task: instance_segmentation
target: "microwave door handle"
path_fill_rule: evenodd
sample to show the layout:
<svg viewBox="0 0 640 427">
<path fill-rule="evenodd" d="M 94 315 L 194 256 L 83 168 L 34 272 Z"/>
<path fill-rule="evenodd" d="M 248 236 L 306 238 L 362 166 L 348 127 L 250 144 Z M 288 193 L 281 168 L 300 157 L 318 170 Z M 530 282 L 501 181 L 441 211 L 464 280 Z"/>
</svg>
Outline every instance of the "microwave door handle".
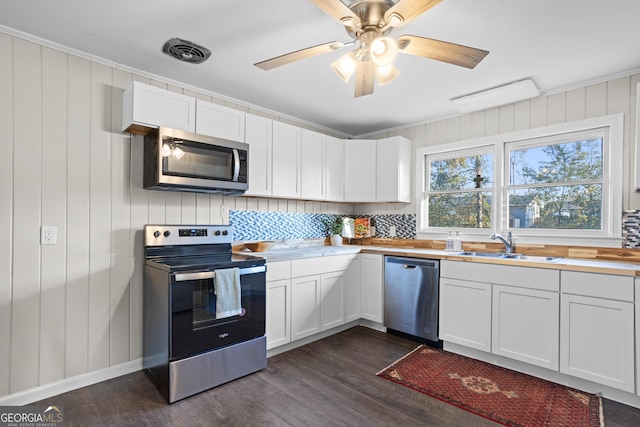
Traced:
<svg viewBox="0 0 640 427">
<path fill-rule="evenodd" d="M 239 154 L 237 149 L 233 149 L 234 165 L 234 169 L 232 181 L 236 182 L 237 181 L 238 181 L 240 169 L 240 163 Z"/>
<path fill-rule="evenodd" d="M 216 271 L 208 271 L 206 272 L 180 273 L 176 273 L 174 276 L 176 282 L 179 282 L 193 280 L 212 279 L 216 277 Z M 261 273 L 266 271 L 266 267 L 264 266 L 259 266 L 243 268 L 240 268 L 239 272 L 241 276 L 243 275 Z"/>
</svg>

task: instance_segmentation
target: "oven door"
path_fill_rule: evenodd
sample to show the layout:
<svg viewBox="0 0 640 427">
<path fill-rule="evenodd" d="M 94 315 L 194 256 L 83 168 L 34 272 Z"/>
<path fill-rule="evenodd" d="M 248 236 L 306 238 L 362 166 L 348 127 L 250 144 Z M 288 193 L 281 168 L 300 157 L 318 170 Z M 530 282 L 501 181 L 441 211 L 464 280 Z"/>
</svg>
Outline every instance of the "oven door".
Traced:
<svg viewBox="0 0 640 427">
<path fill-rule="evenodd" d="M 170 310 L 171 314 L 170 329 L 171 338 L 170 349 L 170 360 L 174 361 L 222 347 L 265 335 L 266 277 L 266 267 L 262 265 L 240 269 L 241 304 L 242 314 L 216 319 L 215 271 L 174 274 L 170 291 Z"/>
</svg>

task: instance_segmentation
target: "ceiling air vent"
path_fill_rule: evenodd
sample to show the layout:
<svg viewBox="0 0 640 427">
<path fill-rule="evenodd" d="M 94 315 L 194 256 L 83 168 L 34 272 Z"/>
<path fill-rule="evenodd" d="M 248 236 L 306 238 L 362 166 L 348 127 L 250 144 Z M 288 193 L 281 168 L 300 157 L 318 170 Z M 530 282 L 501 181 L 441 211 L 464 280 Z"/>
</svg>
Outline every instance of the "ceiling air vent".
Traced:
<svg viewBox="0 0 640 427">
<path fill-rule="evenodd" d="M 181 61 L 197 64 L 204 62 L 211 55 L 211 51 L 203 47 L 188 41 L 177 38 L 172 38 L 165 43 L 163 47 L 163 52 Z"/>
</svg>

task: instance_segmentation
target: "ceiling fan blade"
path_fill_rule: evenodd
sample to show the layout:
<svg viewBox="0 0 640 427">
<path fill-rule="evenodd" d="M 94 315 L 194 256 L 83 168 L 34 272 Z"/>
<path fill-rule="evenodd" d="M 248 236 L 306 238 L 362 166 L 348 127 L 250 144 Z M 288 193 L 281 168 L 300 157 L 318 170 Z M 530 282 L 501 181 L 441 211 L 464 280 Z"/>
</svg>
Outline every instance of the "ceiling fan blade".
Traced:
<svg viewBox="0 0 640 427">
<path fill-rule="evenodd" d="M 343 18 L 348 18 L 352 19 L 355 26 L 360 25 L 360 18 L 340 0 L 311 0 L 317 7 L 321 9 L 326 13 L 338 21 L 344 24 Z"/>
<path fill-rule="evenodd" d="M 490 52 L 466 46 L 412 35 L 402 35 L 397 38 L 399 52 L 429 58 L 472 69 Z"/>
<path fill-rule="evenodd" d="M 256 63 L 255 66 L 264 70 L 269 70 L 300 60 L 338 50 L 342 49 L 346 44 L 342 42 L 335 41 L 299 50 Z"/>
<path fill-rule="evenodd" d="M 443 0 L 400 0 L 385 13 L 385 21 L 395 27 L 399 27 L 407 23 L 418 16 L 442 1 Z M 400 20 L 394 19 L 392 20 L 393 15 L 397 15 L 401 18 Z"/>
<path fill-rule="evenodd" d="M 372 60 L 367 60 L 363 61 L 360 61 L 356 69 L 355 90 L 355 97 L 365 96 L 373 93 L 374 89 L 374 66 Z"/>
</svg>

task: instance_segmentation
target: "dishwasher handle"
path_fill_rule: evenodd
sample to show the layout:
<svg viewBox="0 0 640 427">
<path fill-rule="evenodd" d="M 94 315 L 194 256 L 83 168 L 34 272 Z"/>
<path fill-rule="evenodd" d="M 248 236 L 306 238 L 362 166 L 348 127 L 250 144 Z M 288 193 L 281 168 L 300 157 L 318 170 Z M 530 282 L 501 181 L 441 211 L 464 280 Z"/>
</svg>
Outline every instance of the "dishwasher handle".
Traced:
<svg viewBox="0 0 640 427">
<path fill-rule="evenodd" d="M 400 257 L 390 256 L 385 256 L 385 262 L 388 264 L 401 264 L 402 268 L 407 269 L 414 269 L 418 267 L 427 268 L 439 268 L 439 261 L 435 260 L 419 258 Z"/>
</svg>

